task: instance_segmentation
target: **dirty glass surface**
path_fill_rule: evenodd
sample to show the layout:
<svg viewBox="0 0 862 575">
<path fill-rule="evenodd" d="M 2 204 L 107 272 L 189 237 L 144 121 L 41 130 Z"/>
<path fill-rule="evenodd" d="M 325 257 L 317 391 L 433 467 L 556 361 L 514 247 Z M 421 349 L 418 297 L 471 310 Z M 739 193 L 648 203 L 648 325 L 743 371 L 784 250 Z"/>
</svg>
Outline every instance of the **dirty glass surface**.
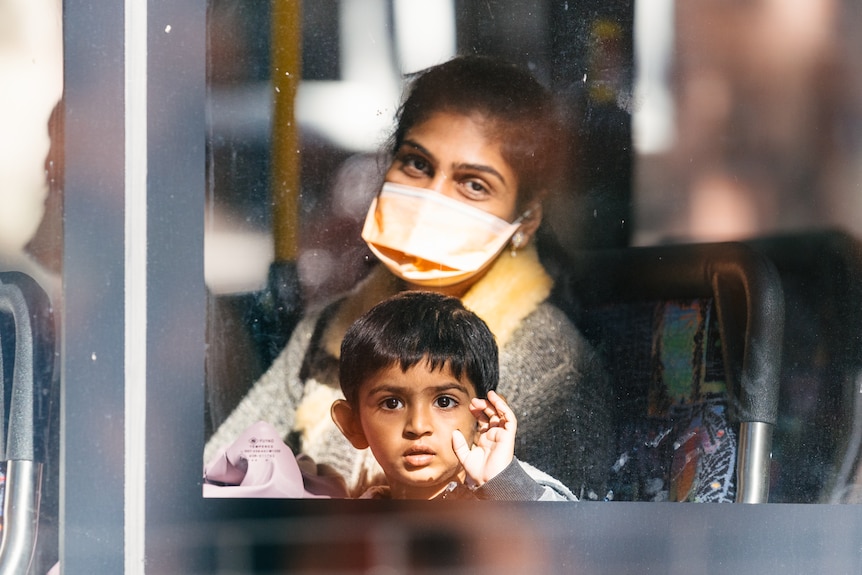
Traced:
<svg viewBox="0 0 862 575">
<path fill-rule="evenodd" d="M 804 10 L 771 3 L 708 2 L 697 9 L 674 2 L 637 2 L 422 2 L 424 13 L 410 17 L 411 2 L 360 0 L 307 2 L 274 38 L 273 23 L 281 3 L 248 3 L 226 0 L 182 3 L 148 2 L 146 89 L 147 221 L 146 336 L 125 340 L 127 247 L 142 241 L 125 227 L 125 150 L 124 15 L 120 7 L 98 7 L 82 0 L 64 5 L 66 87 L 63 128 L 65 168 L 62 242 L 49 232 L 29 246 L 34 260 L 63 278 L 63 439 L 59 555 L 71 572 L 120 572 L 137 549 L 146 572 L 439 572 L 443 570 L 583 573 L 700 572 L 721 568 L 772 573 L 859 572 L 862 524 L 853 505 L 803 505 L 853 499 L 859 432 L 854 423 L 859 371 L 860 104 L 858 7 L 848 1 L 819 2 Z M 559 199 L 549 218 L 567 255 L 603 248 L 739 240 L 768 255 L 782 275 L 786 310 L 779 417 L 774 438 L 771 500 L 787 505 L 671 505 L 648 502 L 585 502 L 547 506 L 525 504 L 433 508 L 426 504 L 271 500 L 214 501 L 200 498 L 202 443 L 280 347 L 279 317 L 247 314 L 268 301 L 272 271 L 296 270 L 295 299 L 309 306 L 350 286 L 366 271 L 363 247 L 356 239 L 355 205 L 346 221 L 334 221 L 339 170 L 359 167 L 385 140 L 403 75 L 454 52 L 496 53 L 528 66 L 575 110 L 580 146 L 573 160 L 573 194 Z M 276 94 L 296 88 L 294 165 L 274 159 Z M 125 352 L 146 351 L 146 404 L 124 405 Z M 299 58 L 292 87 L 274 79 L 276 47 L 288 45 Z M 145 417 L 145 450 L 123 443 L 124 421 Z M 289 226 L 279 231 L 284 190 L 290 191 Z M 213 398 L 217 378 L 236 387 L 231 394 Z M 144 485 L 143 500 L 135 499 L 129 485 Z"/>
<path fill-rule="evenodd" d="M 741 241 L 766 254 L 779 270 L 786 303 L 786 333 L 781 370 L 780 416 L 775 433 L 771 502 L 826 502 L 847 486 L 854 432 L 852 396 L 861 369 L 855 301 L 859 293 L 859 212 L 858 185 L 860 68 L 851 56 L 858 39 L 845 28 L 845 17 L 858 10 L 848 3 L 817 4 L 806 18 L 777 6 L 710 5 L 694 10 L 667 0 L 648 10 L 640 3 L 540 2 L 429 2 L 420 7 L 408 2 L 318 2 L 285 17 L 279 4 L 250 5 L 224 0 L 209 3 L 206 269 L 209 341 L 205 435 L 217 428 L 284 346 L 299 310 L 311 308 L 351 289 L 375 261 L 359 238 L 360 225 L 379 181 L 379 154 L 386 142 L 402 90 L 411 73 L 458 54 L 493 54 L 527 67 L 562 100 L 577 138 L 568 189 L 547 201 L 546 218 L 562 249 L 570 255 L 591 249 Z M 797 32 L 805 42 L 788 47 L 781 30 Z"/>
<path fill-rule="evenodd" d="M 62 222 L 62 126 L 63 60 L 61 6 L 54 2 L 5 2 L 0 5 L 0 121 L 0 277 L 0 417 L 0 497 L 5 503 L 2 518 L 3 540 L 0 563 L 7 570 L 30 564 L 30 552 L 34 552 L 33 570 L 45 572 L 57 561 L 59 509 L 59 360 L 61 347 L 63 227 Z M 12 545 L 17 538 L 24 543 Z"/>
</svg>

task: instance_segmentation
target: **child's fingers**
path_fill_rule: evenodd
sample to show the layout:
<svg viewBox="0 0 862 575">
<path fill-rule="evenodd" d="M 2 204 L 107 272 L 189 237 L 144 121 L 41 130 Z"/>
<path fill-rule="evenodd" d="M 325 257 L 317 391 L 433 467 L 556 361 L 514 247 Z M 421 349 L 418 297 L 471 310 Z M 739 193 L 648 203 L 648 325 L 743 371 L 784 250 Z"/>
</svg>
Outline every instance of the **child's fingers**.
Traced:
<svg viewBox="0 0 862 575">
<path fill-rule="evenodd" d="M 486 411 L 490 406 L 487 400 L 476 398 L 472 398 L 469 407 L 470 410 L 473 415 L 478 418 L 487 418 Z"/>
<path fill-rule="evenodd" d="M 495 411 L 497 416 L 501 419 L 514 424 L 517 422 L 516 417 L 514 413 L 502 397 L 494 391 L 488 391 L 488 401 Z"/>
<path fill-rule="evenodd" d="M 469 405 L 469 409 L 471 413 L 476 420 L 478 425 L 477 429 L 480 433 L 486 431 L 490 425 L 489 417 L 485 414 L 486 404 L 485 400 L 474 398 Z"/>
<path fill-rule="evenodd" d="M 469 408 L 471 413 L 478 422 L 482 431 L 490 427 L 501 427 L 506 426 L 509 421 L 514 425 L 516 421 L 514 413 L 502 397 L 494 391 L 489 391 L 487 399 L 472 398 Z"/>
<path fill-rule="evenodd" d="M 469 408 L 471 413 L 480 423 L 480 428 L 486 428 L 489 426 L 498 426 L 505 425 L 506 419 L 488 399 L 472 398 Z"/>
<path fill-rule="evenodd" d="M 470 405 L 470 411 L 479 423 L 479 429 L 486 429 L 489 427 L 496 427 L 501 425 L 505 425 L 506 419 L 497 410 L 494 406 L 490 404 L 487 400 L 474 398 Z"/>
<path fill-rule="evenodd" d="M 478 421 L 480 428 L 487 427 L 490 419 L 486 412 L 487 406 L 487 401 L 473 397 L 469 406 L 469 409 L 474 418 Z"/>
<path fill-rule="evenodd" d="M 456 429 L 452 433 L 452 439 L 453 449 L 460 462 L 461 462 L 463 466 L 469 457 L 471 449 L 467 443 L 466 439 L 461 431 Z"/>
</svg>

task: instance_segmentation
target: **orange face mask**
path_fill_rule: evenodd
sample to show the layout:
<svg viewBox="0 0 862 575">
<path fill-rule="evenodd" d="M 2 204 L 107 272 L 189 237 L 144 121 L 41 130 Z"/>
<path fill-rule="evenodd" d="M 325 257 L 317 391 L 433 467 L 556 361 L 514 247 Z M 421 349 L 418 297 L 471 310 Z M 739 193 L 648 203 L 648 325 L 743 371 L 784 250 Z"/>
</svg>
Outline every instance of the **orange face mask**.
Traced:
<svg viewBox="0 0 862 575">
<path fill-rule="evenodd" d="M 369 209 L 361 236 L 376 256 L 397 276 L 413 284 L 425 286 L 450 286 L 470 278 L 485 268 L 502 250 L 520 226 L 522 217 L 511 223 L 481 210 L 429 190 L 386 182 Z"/>
</svg>

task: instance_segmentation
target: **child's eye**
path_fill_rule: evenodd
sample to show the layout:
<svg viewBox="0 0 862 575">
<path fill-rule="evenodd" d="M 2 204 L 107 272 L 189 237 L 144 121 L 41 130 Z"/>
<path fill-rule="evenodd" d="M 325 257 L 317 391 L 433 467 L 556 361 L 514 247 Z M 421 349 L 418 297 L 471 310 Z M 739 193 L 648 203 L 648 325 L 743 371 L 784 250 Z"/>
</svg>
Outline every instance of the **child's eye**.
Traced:
<svg viewBox="0 0 862 575">
<path fill-rule="evenodd" d="M 381 406 L 386 409 L 394 410 L 400 408 L 403 404 L 399 399 L 392 397 L 384 399 L 381 403 Z"/>
<path fill-rule="evenodd" d="M 435 400 L 435 406 L 439 408 L 446 409 L 455 407 L 459 404 L 454 398 L 447 396 L 441 396 Z"/>
</svg>

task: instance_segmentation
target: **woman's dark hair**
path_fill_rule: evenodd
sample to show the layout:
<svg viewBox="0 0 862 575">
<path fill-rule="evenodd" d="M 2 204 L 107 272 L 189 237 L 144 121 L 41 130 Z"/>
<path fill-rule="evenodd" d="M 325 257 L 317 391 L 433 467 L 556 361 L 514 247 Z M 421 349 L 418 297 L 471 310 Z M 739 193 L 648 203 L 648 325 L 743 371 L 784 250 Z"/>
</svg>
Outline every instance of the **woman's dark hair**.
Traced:
<svg viewBox="0 0 862 575">
<path fill-rule="evenodd" d="M 448 368 L 454 377 L 460 379 L 463 375 L 472 383 L 479 398 L 485 398 L 488 391 L 496 389 L 499 378 L 498 349 L 493 335 L 483 320 L 464 307 L 459 299 L 435 293 L 409 290 L 398 294 L 378 304 L 353 323 L 342 341 L 339 374 L 341 388 L 350 405 L 357 405 L 360 386 L 382 370 L 397 365 L 404 371 L 426 360 L 432 371 Z"/>
<path fill-rule="evenodd" d="M 537 197 L 556 188 L 562 179 L 570 141 L 564 132 L 559 109 L 554 98 L 529 72 L 507 62 L 483 56 L 461 56 L 421 72 L 410 84 L 406 99 L 397 113 L 397 127 L 390 141 L 390 152 L 394 155 L 402 144 L 407 131 L 439 112 L 448 112 L 466 116 L 479 115 L 488 125 L 488 137 L 500 140 L 502 155 L 517 175 L 519 184 L 518 193 L 519 207 L 523 208 Z"/>
</svg>

